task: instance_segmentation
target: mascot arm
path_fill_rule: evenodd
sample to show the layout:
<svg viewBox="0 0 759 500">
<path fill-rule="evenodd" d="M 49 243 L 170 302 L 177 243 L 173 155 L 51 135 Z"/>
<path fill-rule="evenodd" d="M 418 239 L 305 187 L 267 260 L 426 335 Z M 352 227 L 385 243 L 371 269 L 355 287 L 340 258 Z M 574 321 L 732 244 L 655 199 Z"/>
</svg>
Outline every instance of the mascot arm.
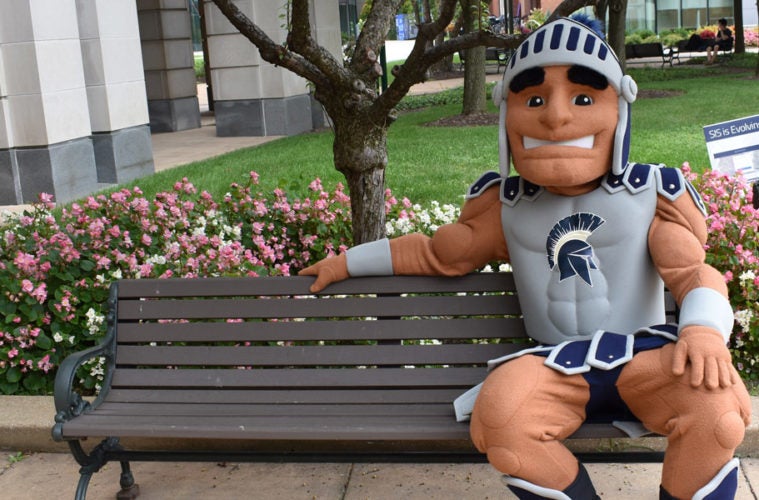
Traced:
<svg viewBox="0 0 759 500">
<path fill-rule="evenodd" d="M 695 387 L 704 385 L 707 389 L 732 386 L 739 381 L 737 373 L 732 367 L 730 354 L 726 344 L 732 329 L 733 317 L 724 280 L 718 271 L 704 262 L 705 256 L 704 245 L 707 233 L 703 215 L 689 196 L 681 196 L 672 202 L 660 196 L 657 206 L 657 212 L 649 233 L 649 247 L 653 261 L 665 283 L 672 293 L 681 309 L 678 341 L 676 345 L 672 368 L 675 375 L 683 375 L 686 371 L 686 366 L 690 365 L 690 383 Z"/>
<path fill-rule="evenodd" d="M 493 187 L 478 197 L 467 201 L 457 222 L 441 226 L 431 238 L 421 234 L 412 234 L 389 240 L 384 239 L 351 248 L 347 252 L 336 257 L 324 259 L 303 270 L 298 274 L 317 276 L 311 287 L 311 292 L 318 292 L 331 283 L 353 276 L 380 275 L 438 275 L 453 276 L 465 274 L 483 266 L 492 260 L 509 260 L 500 222 L 500 203 L 497 187 Z"/>
</svg>

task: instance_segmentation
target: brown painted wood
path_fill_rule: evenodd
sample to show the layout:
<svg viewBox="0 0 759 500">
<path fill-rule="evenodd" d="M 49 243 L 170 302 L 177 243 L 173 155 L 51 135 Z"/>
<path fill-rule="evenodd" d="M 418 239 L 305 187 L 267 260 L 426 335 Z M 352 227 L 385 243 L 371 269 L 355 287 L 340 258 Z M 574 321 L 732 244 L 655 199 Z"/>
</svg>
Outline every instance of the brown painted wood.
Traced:
<svg viewBox="0 0 759 500">
<path fill-rule="evenodd" d="M 467 424 L 454 421 L 452 402 L 458 395 L 485 379 L 487 360 L 521 349 L 527 341 L 511 273 L 483 273 L 457 278 L 425 277 L 356 278 L 332 285 L 321 294 L 309 294 L 310 277 L 219 278 L 152 280 L 124 280 L 119 282 L 116 322 L 112 327 L 116 366 L 97 406 L 63 424 L 61 434 L 67 439 L 94 436 L 219 439 L 259 442 L 284 441 L 290 451 L 307 442 L 354 442 L 352 450 L 372 451 L 377 442 L 395 443 L 403 451 L 405 443 L 414 443 L 413 452 L 438 450 L 441 442 L 453 442 L 452 452 L 472 453 Z M 585 425 L 575 437 L 620 437 L 621 432 L 607 425 Z M 667 312 L 676 310 L 670 297 Z"/>
</svg>

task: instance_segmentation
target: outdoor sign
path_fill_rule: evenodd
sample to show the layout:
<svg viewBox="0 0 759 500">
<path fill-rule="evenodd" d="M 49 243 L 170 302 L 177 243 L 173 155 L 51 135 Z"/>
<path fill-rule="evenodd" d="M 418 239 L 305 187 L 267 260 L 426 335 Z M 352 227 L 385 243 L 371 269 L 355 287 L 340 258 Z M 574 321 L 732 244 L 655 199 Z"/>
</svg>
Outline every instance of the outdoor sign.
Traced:
<svg viewBox="0 0 759 500">
<path fill-rule="evenodd" d="M 395 18 L 396 25 L 397 39 L 401 41 L 405 40 L 410 39 L 409 29 L 409 25 L 408 16 L 405 14 L 397 14 Z"/>
<path fill-rule="evenodd" d="M 704 127 L 704 134 L 712 169 L 730 174 L 741 172 L 746 179 L 754 182 L 759 181 L 759 115 L 752 116 L 710 125 Z"/>
</svg>

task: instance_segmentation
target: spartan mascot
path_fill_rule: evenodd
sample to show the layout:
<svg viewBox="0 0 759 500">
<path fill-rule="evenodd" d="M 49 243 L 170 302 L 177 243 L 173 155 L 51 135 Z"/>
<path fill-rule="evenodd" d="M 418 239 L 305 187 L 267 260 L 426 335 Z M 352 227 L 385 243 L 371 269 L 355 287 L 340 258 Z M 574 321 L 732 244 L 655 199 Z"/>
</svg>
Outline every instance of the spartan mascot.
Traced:
<svg viewBox="0 0 759 500">
<path fill-rule="evenodd" d="M 500 173 L 488 172 L 470 187 L 459 221 L 439 228 L 432 238 L 417 234 L 360 245 L 305 269 L 301 274 L 317 276 L 312 291 L 353 275 L 463 275 L 496 260 L 511 262 L 528 333 L 541 345 L 492 362 L 485 382 L 459 400 L 459 412 L 470 413 L 472 442 L 504 476 L 505 483 L 520 499 L 597 499 L 587 471 L 561 442 L 586 421 L 635 422 L 668 438 L 659 495 L 664 499 L 734 499 L 739 465 L 734 456 L 750 418 L 750 398 L 733 365 L 727 344 L 734 320 L 722 275 L 704 262 L 705 224 L 701 201 L 678 169 L 628 162 L 631 105 L 638 89 L 601 36 L 584 24 L 564 17 L 535 30 L 516 50 L 493 97 L 500 109 Z M 663 293 L 666 284 L 680 307 L 679 325 L 664 324 Z M 508 176 L 510 159 L 519 176 Z"/>
</svg>

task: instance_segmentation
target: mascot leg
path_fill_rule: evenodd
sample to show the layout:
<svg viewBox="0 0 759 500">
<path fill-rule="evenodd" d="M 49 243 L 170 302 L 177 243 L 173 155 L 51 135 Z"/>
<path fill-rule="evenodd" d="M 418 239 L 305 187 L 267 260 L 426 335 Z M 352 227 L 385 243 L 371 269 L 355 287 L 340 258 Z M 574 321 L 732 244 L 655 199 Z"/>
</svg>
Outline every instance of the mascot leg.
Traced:
<svg viewBox="0 0 759 500">
<path fill-rule="evenodd" d="M 485 381 L 475 404 L 471 418 L 470 431 L 473 442 L 480 451 L 487 454 L 489 462 L 501 472 L 509 476 L 506 481 L 518 478 L 526 484 L 561 492 L 578 480 L 582 483 L 579 464 L 574 456 L 561 442 L 578 428 L 585 419 L 585 407 L 589 398 L 589 387 L 582 375 L 564 375 L 544 365 L 545 357 L 526 355 L 508 362 L 491 372 Z M 572 496 L 578 499 L 591 498 L 595 496 Z M 564 498 L 549 496 L 545 498 Z"/>
<path fill-rule="evenodd" d="M 617 384 L 620 394 L 629 407 L 647 428 L 668 437 L 668 446 L 664 461 L 662 480 L 662 498 L 695 499 L 698 492 L 705 492 L 703 498 L 729 499 L 730 495 L 708 496 L 707 490 L 729 492 L 731 471 L 738 466 L 732 460 L 735 450 L 742 440 L 750 417 L 750 398 L 742 382 L 731 387 L 711 390 L 702 387 L 694 388 L 689 384 L 690 374 L 688 368 L 683 376 L 675 377 L 672 372 L 673 343 L 658 349 L 639 353 L 622 371 Z"/>
</svg>

